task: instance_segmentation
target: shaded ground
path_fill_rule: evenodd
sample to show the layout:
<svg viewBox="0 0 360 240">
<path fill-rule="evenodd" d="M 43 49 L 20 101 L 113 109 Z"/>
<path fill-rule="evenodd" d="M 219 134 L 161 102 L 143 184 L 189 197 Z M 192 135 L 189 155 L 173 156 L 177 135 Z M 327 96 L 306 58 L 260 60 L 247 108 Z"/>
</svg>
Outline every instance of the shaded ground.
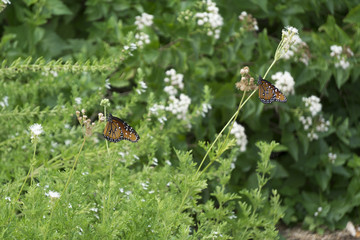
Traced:
<svg viewBox="0 0 360 240">
<path fill-rule="evenodd" d="M 279 231 L 282 237 L 281 239 L 284 240 L 337 240 L 359 240 L 359 238 L 352 237 L 346 230 L 330 232 L 331 231 L 327 231 L 322 235 L 321 235 L 304 230 L 299 227 L 289 228 L 284 227 L 286 226 L 279 226 Z"/>
</svg>

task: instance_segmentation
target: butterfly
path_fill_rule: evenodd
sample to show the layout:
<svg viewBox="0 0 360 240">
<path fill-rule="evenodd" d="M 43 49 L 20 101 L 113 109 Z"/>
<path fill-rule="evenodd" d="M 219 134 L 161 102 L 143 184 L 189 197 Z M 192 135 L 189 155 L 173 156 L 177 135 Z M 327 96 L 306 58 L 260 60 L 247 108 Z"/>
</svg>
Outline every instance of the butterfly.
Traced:
<svg viewBox="0 0 360 240">
<path fill-rule="evenodd" d="M 258 82 L 259 88 L 259 97 L 261 102 L 265 104 L 267 104 L 271 103 L 275 101 L 282 102 L 286 102 L 287 100 L 286 96 L 274 85 L 268 81 L 259 76 Z"/>
<path fill-rule="evenodd" d="M 119 118 L 115 117 L 110 114 L 109 114 L 106 126 L 105 127 L 103 135 L 104 135 L 105 139 L 111 142 L 118 142 L 122 140 L 127 140 L 133 142 L 137 142 L 140 138 L 136 131 L 129 125 L 124 121 Z"/>
</svg>

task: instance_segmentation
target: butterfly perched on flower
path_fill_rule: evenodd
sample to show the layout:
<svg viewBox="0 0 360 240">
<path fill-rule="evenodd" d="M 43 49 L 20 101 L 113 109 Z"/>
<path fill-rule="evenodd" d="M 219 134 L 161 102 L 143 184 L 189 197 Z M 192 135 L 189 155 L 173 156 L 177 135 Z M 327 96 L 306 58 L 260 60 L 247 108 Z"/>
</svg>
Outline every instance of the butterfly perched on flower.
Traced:
<svg viewBox="0 0 360 240">
<path fill-rule="evenodd" d="M 286 96 L 274 85 L 268 81 L 259 76 L 258 82 L 259 92 L 259 97 L 261 102 L 265 104 L 267 104 L 271 103 L 275 101 L 282 102 L 286 102 L 287 100 Z"/>
<path fill-rule="evenodd" d="M 111 142 L 118 142 L 122 140 L 127 140 L 133 142 L 137 142 L 140 138 L 136 131 L 129 125 L 124 121 L 119 118 L 115 117 L 110 114 L 109 114 L 106 126 L 105 127 L 103 135 L 104 135 L 105 139 Z"/>
</svg>

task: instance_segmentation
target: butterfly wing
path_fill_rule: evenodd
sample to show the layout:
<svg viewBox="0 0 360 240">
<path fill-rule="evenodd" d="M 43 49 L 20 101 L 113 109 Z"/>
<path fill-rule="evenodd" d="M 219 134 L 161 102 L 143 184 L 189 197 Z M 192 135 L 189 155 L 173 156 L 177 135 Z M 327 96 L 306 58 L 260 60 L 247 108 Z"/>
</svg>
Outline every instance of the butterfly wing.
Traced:
<svg viewBox="0 0 360 240">
<path fill-rule="evenodd" d="M 275 101 L 282 102 L 286 102 L 287 100 L 286 96 L 274 85 L 268 81 L 264 79 L 260 78 L 262 77 L 260 75 L 258 80 L 259 90 L 259 98 L 262 103 L 267 104 L 274 102 Z"/>
<path fill-rule="evenodd" d="M 136 131 L 124 121 L 120 119 L 109 114 L 108 121 L 106 126 L 104 130 L 104 137 L 109 141 L 114 142 L 118 142 L 122 140 L 128 140 L 132 142 L 137 142 L 140 138 Z"/>
<path fill-rule="evenodd" d="M 122 140 L 123 136 L 123 134 L 121 130 L 115 122 L 113 122 L 111 115 L 110 115 L 107 123 L 104 130 L 104 134 L 103 132 L 105 139 L 106 139 L 111 142 L 118 142 Z"/>
<path fill-rule="evenodd" d="M 118 125 L 119 129 L 121 129 L 123 135 L 121 140 L 127 140 L 133 142 L 137 142 L 140 138 L 136 131 L 129 125 L 124 121 L 116 117 L 113 117 L 113 121 Z"/>
</svg>

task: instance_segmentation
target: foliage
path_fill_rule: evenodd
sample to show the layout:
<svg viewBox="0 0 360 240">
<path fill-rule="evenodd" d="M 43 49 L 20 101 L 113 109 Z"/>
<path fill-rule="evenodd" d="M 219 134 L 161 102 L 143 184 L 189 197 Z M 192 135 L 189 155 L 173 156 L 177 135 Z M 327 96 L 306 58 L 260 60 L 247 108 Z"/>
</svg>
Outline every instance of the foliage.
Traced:
<svg viewBox="0 0 360 240">
<path fill-rule="evenodd" d="M 287 224 L 302 222 L 310 229 L 322 231 L 324 227 L 343 228 L 349 219 L 358 222 L 359 152 L 360 141 L 358 101 L 359 77 L 358 62 L 360 10 L 355 1 L 218 1 L 214 9 L 212 1 L 148 1 L 112 0 L 101 2 L 95 0 L 81 1 L 38 0 L 1 2 L 0 81 L 0 120 L 2 127 L 0 138 L 1 208 L 5 210 L 0 215 L 2 237 L 29 238 L 155 238 L 209 238 L 276 239 L 275 225 L 282 214 L 279 204 L 279 194 L 286 209 L 282 220 Z M 234 86 L 244 76 L 238 71 L 245 66 L 250 66 L 250 76 L 257 78 L 259 74 L 270 81 L 276 72 L 289 72 L 296 83 L 287 91 L 288 103 L 262 104 L 256 96 L 246 100 Z M 105 124 L 96 117 L 102 110 L 99 102 L 108 97 L 112 105 L 105 110 L 129 122 L 142 137 L 138 143 L 123 142 L 105 145 L 101 135 Z M 301 40 L 275 64 L 271 65 L 277 45 L 284 39 L 280 31 L 288 24 L 299 29 Z M 239 130 L 234 119 L 244 127 L 247 138 L 246 151 L 240 151 L 235 132 Z M 45 132 L 31 143 L 28 127 L 40 122 Z M 84 115 L 96 125 L 85 127 Z M 204 13 L 211 13 L 214 22 L 206 21 Z M 50 190 L 61 194 L 61 198 L 51 198 Z M 85 109 L 80 120 L 75 111 Z M 280 142 L 278 146 L 257 141 Z M 257 160 L 258 145 L 262 157 Z"/>
</svg>

